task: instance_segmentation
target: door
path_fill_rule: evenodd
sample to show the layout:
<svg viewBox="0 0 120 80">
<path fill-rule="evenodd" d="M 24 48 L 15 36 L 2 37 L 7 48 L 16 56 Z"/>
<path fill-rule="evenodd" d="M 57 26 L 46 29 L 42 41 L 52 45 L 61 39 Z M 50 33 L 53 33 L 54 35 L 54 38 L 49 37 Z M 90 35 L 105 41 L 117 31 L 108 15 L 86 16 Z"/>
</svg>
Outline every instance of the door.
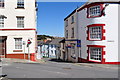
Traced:
<svg viewBox="0 0 120 80">
<path fill-rule="evenodd" d="M 4 56 L 5 58 L 6 50 L 6 38 L 4 37 L 0 37 L 0 56 Z"/>
</svg>

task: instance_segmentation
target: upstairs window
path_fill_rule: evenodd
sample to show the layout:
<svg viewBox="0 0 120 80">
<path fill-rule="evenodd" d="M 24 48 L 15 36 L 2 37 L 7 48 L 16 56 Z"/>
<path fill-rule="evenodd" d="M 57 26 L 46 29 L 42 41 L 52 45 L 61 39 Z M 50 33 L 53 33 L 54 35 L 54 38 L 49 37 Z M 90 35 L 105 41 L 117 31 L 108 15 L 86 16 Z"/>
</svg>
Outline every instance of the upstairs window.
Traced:
<svg viewBox="0 0 120 80">
<path fill-rule="evenodd" d="M 4 0 L 0 0 L 0 8 L 3 8 L 4 6 Z"/>
<path fill-rule="evenodd" d="M 15 49 L 22 49 L 22 38 L 15 38 Z"/>
<path fill-rule="evenodd" d="M 88 11 L 87 16 L 88 18 L 97 17 L 103 16 L 102 15 L 102 7 L 103 9 L 102 5 L 95 5 L 97 6 L 92 6 L 87 9 L 87 13 Z"/>
<path fill-rule="evenodd" d="M 24 8 L 24 0 L 17 0 L 17 8 Z"/>
<path fill-rule="evenodd" d="M 0 19 L 0 28 L 4 27 L 4 17 L 1 16 Z"/>
<path fill-rule="evenodd" d="M 74 23 L 74 16 L 72 16 L 71 19 L 71 23 Z"/>
<path fill-rule="evenodd" d="M 66 38 L 68 38 L 68 30 L 66 30 Z"/>
<path fill-rule="evenodd" d="M 90 27 L 89 29 L 90 35 L 89 33 L 90 36 L 91 41 L 92 39 L 101 40 L 102 36 L 102 27 L 101 26 L 97 26 L 95 27 Z"/>
<path fill-rule="evenodd" d="M 105 32 L 106 31 L 102 28 L 106 25 L 102 24 L 94 24 L 87 26 L 88 28 L 87 34 L 88 34 L 87 40 L 95 40 L 97 41 L 101 40 L 105 40 L 104 34 Z"/>
<path fill-rule="evenodd" d="M 66 20 L 65 23 L 65 27 L 69 26 L 68 25 L 68 20 Z"/>
<path fill-rule="evenodd" d="M 17 28 L 24 28 L 24 17 L 17 17 Z"/>
<path fill-rule="evenodd" d="M 71 38 L 74 38 L 74 28 L 72 28 L 72 33 Z"/>
</svg>

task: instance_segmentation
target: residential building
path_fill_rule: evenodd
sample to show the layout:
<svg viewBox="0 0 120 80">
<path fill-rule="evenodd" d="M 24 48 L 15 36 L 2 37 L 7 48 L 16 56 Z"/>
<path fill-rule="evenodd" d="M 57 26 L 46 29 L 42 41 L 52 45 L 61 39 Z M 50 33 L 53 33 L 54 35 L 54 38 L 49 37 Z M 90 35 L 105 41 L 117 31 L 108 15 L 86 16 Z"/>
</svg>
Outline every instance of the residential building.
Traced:
<svg viewBox="0 0 120 80">
<path fill-rule="evenodd" d="M 120 62 L 120 61 L 118 58 L 118 13 L 119 1 L 108 1 L 102 0 L 102 2 L 88 2 L 86 3 L 82 6 L 76 9 L 69 15 L 64 19 L 65 23 L 65 59 L 66 61 L 79 62 L 94 62 L 104 64 L 119 64 Z M 60 53 L 63 54 L 63 53 L 64 52 Z M 73 17 L 74 15 L 74 19 Z"/>
<path fill-rule="evenodd" d="M 78 24 L 77 22 L 78 18 L 77 20 L 78 16 L 77 18 L 78 15 L 77 10 L 76 8 L 73 12 L 64 19 L 65 23 L 65 31 L 64 29 L 65 33 L 65 39 L 66 49 L 65 47 L 66 55 L 65 59 L 66 61 L 70 61 L 77 62 L 78 60 L 79 59 L 74 56 L 78 56 L 78 55 L 79 51 L 78 53 L 79 49 L 77 46 L 78 45 L 74 45 L 77 44 L 78 38 L 78 26 L 77 28 Z"/>
<path fill-rule="evenodd" d="M 36 0 L 0 0 L 0 54 L 2 54 L 1 57 L 10 58 L 15 58 L 24 59 L 24 58 L 28 59 L 28 54 L 30 54 L 29 57 L 30 57 L 29 59 L 33 60 L 33 56 L 36 56 L 34 55 L 37 51 L 36 34 Z M 27 45 L 28 41 L 32 43 L 29 46 L 29 48 Z M 25 56 L 23 55 L 26 54 Z"/>
<path fill-rule="evenodd" d="M 60 52 L 59 47 L 60 49 L 60 46 L 59 41 L 63 39 L 61 38 L 55 38 L 50 41 L 50 40 L 45 41 L 47 40 L 45 40 L 40 42 L 39 40 L 38 45 L 38 53 L 39 51 L 38 56 L 41 57 L 39 56 L 43 56 L 41 58 L 58 58 L 58 56 Z M 39 58 L 39 59 L 40 59 L 40 58 Z"/>
<path fill-rule="evenodd" d="M 64 38 L 56 38 L 52 39 L 52 40 L 49 44 L 49 57 L 54 58 L 55 58 L 59 59 L 60 51 L 60 43 L 59 42 Z"/>
</svg>

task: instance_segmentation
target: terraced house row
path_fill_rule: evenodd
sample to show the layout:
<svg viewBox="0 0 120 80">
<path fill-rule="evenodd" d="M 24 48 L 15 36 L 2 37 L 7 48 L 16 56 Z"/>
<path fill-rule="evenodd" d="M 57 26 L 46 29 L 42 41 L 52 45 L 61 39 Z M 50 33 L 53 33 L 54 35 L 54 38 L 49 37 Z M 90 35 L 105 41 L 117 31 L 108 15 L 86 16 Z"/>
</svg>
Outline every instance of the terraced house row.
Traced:
<svg viewBox="0 0 120 80">
<path fill-rule="evenodd" d="M 65 25 L 64 29 L 65 33 L 65 40 L 61 41 L 61 54 L 60 58 L 66 61 L 79 62 L 92 62 L 104 64 L 120 64 L 120 60 L 118 57 L 118 18 L 118 12 L 119 2 L 115 1 L 108 1 L 102 0 L 102 2 L 88 2 L 82 6 L 76 9 L 64 19 Z"/>
<path fill-rule="evenodd" d="M 0 0 L 0 51 L 1 57 L 10 58 L 18 58 L 22 59 L 24 58 L 24 54 L 26 54 L 26 60 L 28 57 L 28 50 L 29 50 L 30 56 L 31 58 L 31 60 L 36 52 L 36 46 L 37 48 L 36 41 L 36 1 L 34 0 Z M 28 49 L 27 44 L 28 41 L 31 41 L 31 44 L 30 44 Z"/>
</svg>

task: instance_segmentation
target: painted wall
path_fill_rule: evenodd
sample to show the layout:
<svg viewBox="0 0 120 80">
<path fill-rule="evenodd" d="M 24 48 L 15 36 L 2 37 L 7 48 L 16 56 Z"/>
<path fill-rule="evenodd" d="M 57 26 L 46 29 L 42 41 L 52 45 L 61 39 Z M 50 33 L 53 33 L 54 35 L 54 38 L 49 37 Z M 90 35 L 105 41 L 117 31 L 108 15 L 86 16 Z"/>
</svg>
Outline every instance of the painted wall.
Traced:
<svg viewBox="0 0 120 80">
<path fill-rule="evenodd" d="M 18 9 L 17 6 L 17 0 L 5 0 L 5 6 L 4 8 L 0 8 L 0 15 L 5 15 L 3 16 L 8 17 L 4 19 L 4 27 L 2 28 L 0 28 L 0 36 L 7 36 L 6 46 L 6 50 L 7 54 L 17 54 L 28 53 L 27 40 L 29 39 L 33 42 L 30 45 L 30 53 L 36 53 L 36 49 L 35 49 L 37 44 L 36 43 L 36 13 L 35 0 L 24 0 L 25 2 L 24 1 L 25 5 L 24 3 L 24 9 Z M 25 51 L 24 49 L 24 45 L 23 45 L 21 50 L 23 51 L 19 52 L 15 52 L 12 50 L 15 50 L 15 42 L 14 38 L 22 38 L 22 41 L 25 41 L 26 45 L 25 43 Z M 17 28 L 17 20 L 16 16 L 24 16 L 24 28 Z M 20 29 L 22 30 L 19 30 Z"/>
<path fill-rule="evenodd" d="M 69 17 L 65 20 L 68 20 L 68 26 L 66 27 L 65 25 L 65 31 L 64 29 L 65 33 L 65 39 L 68 40 L 73 40 L 77 39 L 78 35 L 78 29 L 77 24 L 78 26 L 77 19 L 78 21 L 77 16 L 78 14 L 76 12 L 74 13 Z M 69 61 L 77 62 L 78 60 L 78 49 L 75 44 L 75 56 L 74 57 L 76 58 L 71 57 L 73 56 L 73 52 L 72 52 L 71 48 L 65 48 L 67 49 L 66 52 L 66 57 L 68 60 Z M 70 45 L 72 44 L 70 43 L 74 43 L 77 44 L 77 42 L 75 41 L 66 41 L 65 44 L 65 46 Z M 72 37 L 72 28 L 74 28 L 74 37 Z M 70 23 L 72 22 L 72 16 L 74 16 L 74 23 Z M 68 39 L 66 36 L 66 30 L 68 30 Z M 62 55 L 64 54 L 63 52 Z"/>
<path fill-rule="evenodd" d="M 106 59 L 105 62 L 118 62 L 118 4 L 110 4 L 106 7 L 105 12 L 106 15 L 101 17 L 93 18 L 86 18 L 87 14 L 87 10 L 86 8 L 78 12 L 78 28 L 79 32 L 78 30 L 79 34 L 78 39 L 82 40 L 81 41 L 81 48 L 82 58 L 87 59 L 87 45 L 103 45 L 107 47 L 105 49 L 106 53 L 104 57 Z M 105 24 L 105 25 L 104 29 L 106 30 L 105 35 L 106 36 L 106 40 L 100 41 L 90 41 L 86 40 L 87 36 L 86 30 L 87 32 L 87 28 L 86 26 L 93 24 Z M 80 35 L 81 34 L 83 35 Z"/>
</svg>

